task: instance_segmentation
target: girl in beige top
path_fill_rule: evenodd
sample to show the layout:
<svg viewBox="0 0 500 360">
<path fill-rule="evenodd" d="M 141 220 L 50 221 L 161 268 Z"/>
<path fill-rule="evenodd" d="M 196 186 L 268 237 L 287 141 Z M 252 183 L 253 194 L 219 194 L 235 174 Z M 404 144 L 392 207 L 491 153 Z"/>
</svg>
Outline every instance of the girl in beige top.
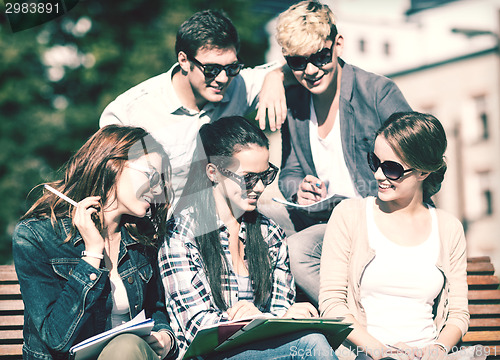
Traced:
<svg viewBox="0 0 500 360">
<path fill-rule="evenodd" d="M 368 153 L 368 161 L 378 185 L 377 198 L 344 200 L 333 212 L 327 227 L 323 246 L 320 275 L 321 280 L 319 299 L 321 315 L 327 317 L 342 316 L 354 326 L 347 339 L 351 349 L 356 349 L 360 358 L 381 358 L 437 360 L 442 359 L 467 331 L 469 317 L 467 304 L 466 257 L 465 239 L 462 225 L 457 219 L 441 210 L 431 209 L 427 200 L 439 190 L 446 168 L 443 156 L 446 148 L 445 132 L 439 121 L 431 115 L 411 112 L 393 114 L 377 132 L 373 152 Z M 421 332 L 402 325 L 417 324 L 426 330 L 427 338 L 410 337 Z M 427 258 L 420 250 L 424 245 L 431 249 Z M 426 281 L 436 290 L 428 289 Z M 438 237 L 435 248 L 431 243 Z M 407 256 L 408 261 L 404 261 L 401 256 Z"/>
</svg>

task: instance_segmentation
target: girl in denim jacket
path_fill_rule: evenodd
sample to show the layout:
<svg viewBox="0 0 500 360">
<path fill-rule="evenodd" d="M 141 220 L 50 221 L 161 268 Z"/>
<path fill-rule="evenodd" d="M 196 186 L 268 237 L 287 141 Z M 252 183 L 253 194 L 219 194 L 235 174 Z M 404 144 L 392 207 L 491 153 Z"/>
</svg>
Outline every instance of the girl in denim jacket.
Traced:
<svg viewBox="0 0 500 360">
<path fill-rule="evenodd" d="M 45 192 L 22 218 L 13 234 L 13 255 L 25 306 L 23 359 L 68 359 L 70 346 L 129 320 L 143 310 L 155 321 L 151 336 L 143 338 L 129 334 L 118 335 L 99 354 L 99 359 L 118 359 L 128 355 L 126 359 L 158 359 L 175 352 L 175 343 L 163 302 L 163 288 L 159 280 L 155 243 L 157 238 L 163 239 L 165 219 L 170 205 L 165 181 L 171 167 L 161 145 L 141 128 L 110 125 L 101 129 L 88 140 L 63 168 L 64 178 L 49 185 L 76 202 L 76 207 L 50 191 Z"/>
</svg>

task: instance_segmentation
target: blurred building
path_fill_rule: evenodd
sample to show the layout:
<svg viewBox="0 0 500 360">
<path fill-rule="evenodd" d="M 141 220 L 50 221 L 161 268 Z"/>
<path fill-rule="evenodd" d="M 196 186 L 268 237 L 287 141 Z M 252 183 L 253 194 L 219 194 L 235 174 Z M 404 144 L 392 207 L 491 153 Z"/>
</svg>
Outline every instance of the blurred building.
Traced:
<svg viewBox="0 0 500 360">
<path fill-rule="evenodd" d="M 447 132 L 448 140 L 447 160 L 448 170 L 443 186 L 435 200 L 438 206 L 452 213 L 462 220 L 466 229 L 469 256 L 490 255 L 496 269 L 500 269 L 500 59 L 499 45 L 500 17 L 500 0 L 419 1 L 415 0 L 336 0 L 325 2 L 335 11 L 339 32 L 346 38 L 343 59 L 366 70 L 386 75 L 396 82 L 414 110 L 431 113 L 441 120 Z M 281 50 L 273 39 L 268 59 L 275 59 L 281 57 Z M 271 21 L 268 30 L 273 34 L 275 25 Z"/>
</svg>

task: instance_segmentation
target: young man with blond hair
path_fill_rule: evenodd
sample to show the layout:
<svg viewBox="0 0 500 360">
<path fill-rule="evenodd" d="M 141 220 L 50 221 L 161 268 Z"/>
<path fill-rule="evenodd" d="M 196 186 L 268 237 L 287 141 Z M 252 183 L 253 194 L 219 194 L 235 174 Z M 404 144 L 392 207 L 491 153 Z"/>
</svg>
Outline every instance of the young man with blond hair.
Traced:
<svg viewBox="0 0 500 360">
<path fill-rule="evenodd" d="M 280 14 L 277 25 L 277 38 L 289 67 L 299 84 L 288 88 L 286 93 L 288 108 L 287 119 L 282 128 L 282 168 L 279 178 L 279 187 L 286 199 L 302 205 L 311 204 L 334 194 L 350 197 L 363 197 L 376 194 L 377 185 L 366 160 L 375 132 L 392 113 L 411 110 L 397 86 L 388 78 L 368 72 L 344 62 L 340 57 L 343 51 L 344 38 L 337 30 L 333 13 L 328 6 L 315 1 L 301 1 Z M 291 268 L 297 283 L 314 303 L 318 305 L 320 259 L 324 233 L 329 214 L 320 219 L 310 216 L 299 210 L 289 210 L 290 216 L 297 232 L 288 238 L 290 252 Z"/>
</svg>

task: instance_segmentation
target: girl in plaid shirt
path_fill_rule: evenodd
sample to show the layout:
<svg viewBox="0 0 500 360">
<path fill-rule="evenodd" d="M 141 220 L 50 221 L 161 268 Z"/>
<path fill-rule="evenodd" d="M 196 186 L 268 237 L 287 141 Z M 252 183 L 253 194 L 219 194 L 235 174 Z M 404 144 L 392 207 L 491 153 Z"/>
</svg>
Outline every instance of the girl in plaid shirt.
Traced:
<svg viewBox="0 0 500 360">
<path fill-rule="evenodd" d="M 318 316 L 317 310 L 310 303 L 295 303 L 295 284 L 289 268 L 288 253 L 283 230 L 273 221 L 260 214 L 256 209 L 258 199 L 264 190 L 276 177 L 279 168 L 269 163 L 268 140 L 263 132 L 241 117 L 227 117 L 201 127 L 197 147 L 186 186 L 174 215 L 168 224 L 167 238 L 159 253 L 160 271 L 166 294 L 167 307 L 175 334 L 179 341 L 180 358 L 184 353 L 199 329 L 204 326 L 266 314 L 273 316 L 301 318 Z M 237 359 L 297 359 L 306 358 L 336 359 L 335 354 L 322 334 L 300 333 L 280 338 L 263 341 L 233 351 L 206 355 L 206 359 L 224 358 Z"/>
</svg>

